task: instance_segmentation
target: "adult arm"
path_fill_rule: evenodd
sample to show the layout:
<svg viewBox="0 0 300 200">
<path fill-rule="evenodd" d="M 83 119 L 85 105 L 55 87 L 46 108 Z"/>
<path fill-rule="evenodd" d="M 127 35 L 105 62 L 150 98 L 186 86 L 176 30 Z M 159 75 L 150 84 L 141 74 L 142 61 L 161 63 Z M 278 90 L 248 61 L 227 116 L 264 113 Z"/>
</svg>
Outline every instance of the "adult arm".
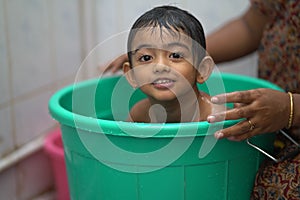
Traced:
<svg viewBox="0 0 300 200">
<path fill-rule="evenodd" d="M 121 69 L 122 69 L 123 64 L 128 61 L 128 57 L 127 54 L 124 54 L 120 56 L 111 62 L 105 69 L 105 71 L 112 71 L 110 72 L 115 73 Z"/>
<path fill-rule="evenodd" d="M 220 28 L 208 36 L 206 41 L 207 43 L 207 51 L 213 58 L 216 63 L 228 61 L 241 57 L 253 52 L 258 48 L 263 32 L 265 26 L 269 19 L 256 8 L 251 5 L 246 12 L 241 16 L 231 21 Z"/>
</svg>

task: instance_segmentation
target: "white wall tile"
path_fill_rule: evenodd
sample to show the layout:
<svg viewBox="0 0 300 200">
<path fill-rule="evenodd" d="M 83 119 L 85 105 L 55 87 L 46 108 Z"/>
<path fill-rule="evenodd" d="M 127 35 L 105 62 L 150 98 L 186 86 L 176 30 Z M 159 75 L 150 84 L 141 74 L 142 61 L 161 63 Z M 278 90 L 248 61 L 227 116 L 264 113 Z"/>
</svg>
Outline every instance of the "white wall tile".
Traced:
<svg viewBox="0 0 300 200">
<path fill-rule="evenodd" d="M 10 168 L 0 173 L 0 186 L 1 184 L 0 191 L 0 199 L 7 200 L 18 200 L 17 195 L 17 189 L 16 185 L 17 185 L 16 173 L 16 169 L 14 168 Z"/>
<path fill-rule="evenodd" d="M 41 86 L 48 84 L 53 80 L 53 72 L 51 68 L 50 51 L 49 47 L 50 42 L 49 39 L 51 31 L 49 28 L 48 9 L 46 5 L 47 1 L 32 0 L 24 1 L 12 0 L 6 2 L 8 34 L 9 42 L 9 52 L 11 56 L 13 88 L 13 96 L 16 97 L 38 88 Z"/>
<path fill-rule="evenodd" d="M 56 0 L 51 2 L 53 8 L 51 14 L 52 22 L 51 27 L 54 38 L 54 47 L 56 66 L 56 75 L 58 79 L 75 74 L 79 68 L 81 63 L 81 45 L 79 12 L 79 5 L 78 1 L 70 0 L 66 0 L 62 1 Z M 82 31 L 86 30 L 81 30 Z"/>
<path fill-rule="evenodd" d="M 29 99 L 16 103 L 14 111 L 15 120 L 16 142 L 17 145 L 21 145 L 31 140 L 42 133 L 46 130 L 53 126 L 55 122 L 50 116 L 48 110 L 48 103 L 51 93 L 49 92 L 44 92 Z"/>
<path fill-rule="evenodd" d="M 95 6 L 96 6 L 96 10 L 95 16 L 97 21 L 96 24 L 97 38 L 98 42 L 101 42 L 114 34 L 119 33 L 118 28 L 120 25 L 120 18 L 119 18 L 124 9 L 121 5 L 118 5 L 118 0 L 105 1 L 97 0 Z"/>
<path fill-rule="evenodd" d="M 230 73 L 235 73 L 248 76 L 257 77 L 258 72 L 257 63 L 257 55 L 258 54 L 254 53 L 241 58 L 234 61 L 224 63 L 217 65 L 219 71 Z"/>
<path fill-rule="evenodd" d="M 10 107 L 7 107 L 0 109 L 0 150 L 0 159 L 1 157 L 1 156 L 8 153 L 14 149 L 13 135 L 12 130 L 11 116 Z"/>
<path fill-rule="evenodd" d="M 9 85 L 9 71 L 8 64 L 7 51 L 6 44 L 7 46 L 6 39 L 5 25 L 4 16 L 4 11 L 3 7 L 4 3 L 3 0 L 0 0 L 0 67 L 0 95 L 0 105 L 5 102 L 9 101 L 10 100 Z"/>
</svg>

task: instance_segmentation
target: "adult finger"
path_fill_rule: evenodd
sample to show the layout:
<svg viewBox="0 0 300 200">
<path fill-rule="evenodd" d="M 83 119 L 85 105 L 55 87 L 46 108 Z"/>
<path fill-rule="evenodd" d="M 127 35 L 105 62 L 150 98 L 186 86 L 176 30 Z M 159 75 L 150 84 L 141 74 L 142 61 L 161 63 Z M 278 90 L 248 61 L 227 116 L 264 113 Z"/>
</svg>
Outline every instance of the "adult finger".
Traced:
<svg viewBox="0 0 300 200">
<path fill-rule="evenodd" d="M 211 102 L 216 104 L 233 103 L 241 103 L 246 104 L 250 103 L 256 99 L 258 95 L 260 95 L 261 92 L 257 89 L 255 90 L 237 91 L 229 93 L 220 94 L 212 97 L 211 100 Z"/>
<path fill-rule="evenodd" d="M 216 132 L 214 135 L 217 139 L 227 138 L 231 140 L 238 141 L 244 140 L 258 134 L 258 128 L 260 127 L 256 127 L 256 123 L 250 120 L 244 120 L 232 126 L 222 130 Z"/>
<path fill-rule="evenodd" d="M 214 113 L 208 116 L 207 119 L 208 122 L 211 123 L 217 122 L 225 120 L 235 120 L 245 118 L 249 118 L 253 117 L 254 113 L 255 113 L 255 109 L 252 108 L 251 105 L 245 105 L 243 106 L 235 107 L 235 108 L 225 111 L 217 113 Z"/>
</svg>

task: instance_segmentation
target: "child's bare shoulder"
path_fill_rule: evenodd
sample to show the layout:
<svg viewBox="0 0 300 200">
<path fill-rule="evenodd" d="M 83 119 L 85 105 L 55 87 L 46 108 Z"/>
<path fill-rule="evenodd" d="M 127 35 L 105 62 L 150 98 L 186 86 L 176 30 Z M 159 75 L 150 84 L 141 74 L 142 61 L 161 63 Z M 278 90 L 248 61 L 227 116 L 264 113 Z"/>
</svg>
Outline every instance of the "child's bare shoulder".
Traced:
<svg viewBox="0 0 300 200">
<path fill-rule="evenodd" d="M 138 122 L 142 122 L 147 121 L 148 117 L 149 104 L 149 100 L 147 99 L 143 99 L 138 102 L 131 108 L 130 113 L 130 119 L 127 121 Z"/>
</svg>

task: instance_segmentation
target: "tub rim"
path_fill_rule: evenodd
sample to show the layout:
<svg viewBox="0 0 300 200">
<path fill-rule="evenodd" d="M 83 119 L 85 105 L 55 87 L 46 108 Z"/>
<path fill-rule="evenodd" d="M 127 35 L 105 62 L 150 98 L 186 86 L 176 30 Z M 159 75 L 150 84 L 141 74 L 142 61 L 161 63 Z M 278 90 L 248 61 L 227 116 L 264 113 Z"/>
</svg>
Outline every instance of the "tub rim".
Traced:
<svg viewBox="0 0 300 200">
<path fill-rule="evenodd" d="M 133 131 L 141 131 L 147 135 L 147 131 L 151 126 L 151 133 L 154 130 L 161 131 L 167 133 L 154 135 L 151 137 L 175 137 L 174 132 L 179 129 L 181 129 L 187 133 L 183 136 L 195 136 L 194 134 L 190 135 L 188 133 L 196 128 L 197 130 L 196 136 L 204 136 L 209 135 L 207 132 L 208 129 L 213 130 L 219 130 L 221 125 L 223 129 L 233 125 L 245 119 L 231 120 L 226 120 L 221 122 L 213 123 L 208 123 L 207 121 L 195 122 L 171 123 L 147 123 L 135 122 L 115 121 L 106 119 L 102 119 L 94 118 L 72 112 L 67 109 L 61 105 L 61 101 L 62 97 L 66 95 L 71 93 L 75 87 L 86 87 L 91 84 L 93 84 L 101 79 L 107 79 L 112 78 L 119 77 L 122 75 L 117 75 L 113 76 L 104 77 L 99 79 L 91 79 L 69 85 L 55 92 L 51 97 L 48 104 L 48 108 L 50 113 L 52 117 L 60 123 L 60 124 L 70 126 L 79 130 L 106 134 L 110 135 L 127 136 L 132 137 L 121 130 L 119 126 L 126 127 L 126 130 Z M 246 81 L 254 82 L 262 86 L 260 88 L 268 88 L 283 91 L 280 87 L 272 83 L 265 80 L 248 76 L 238 74 L 226 73 L 222 72 L 221 74 L 222 78 L 226 78 L 232 80 L 239 81 L 239 79 Z M 80 120 L 80 124 L 78 127 L 78 123 L 75 123 L 75 119 Z M 209 134 L 213 134 L 211 130 Z M 214 73 L 210 76 L 213 77 Z M 101 127 L 99 130 L 99 126 Z"/>
</svg>

